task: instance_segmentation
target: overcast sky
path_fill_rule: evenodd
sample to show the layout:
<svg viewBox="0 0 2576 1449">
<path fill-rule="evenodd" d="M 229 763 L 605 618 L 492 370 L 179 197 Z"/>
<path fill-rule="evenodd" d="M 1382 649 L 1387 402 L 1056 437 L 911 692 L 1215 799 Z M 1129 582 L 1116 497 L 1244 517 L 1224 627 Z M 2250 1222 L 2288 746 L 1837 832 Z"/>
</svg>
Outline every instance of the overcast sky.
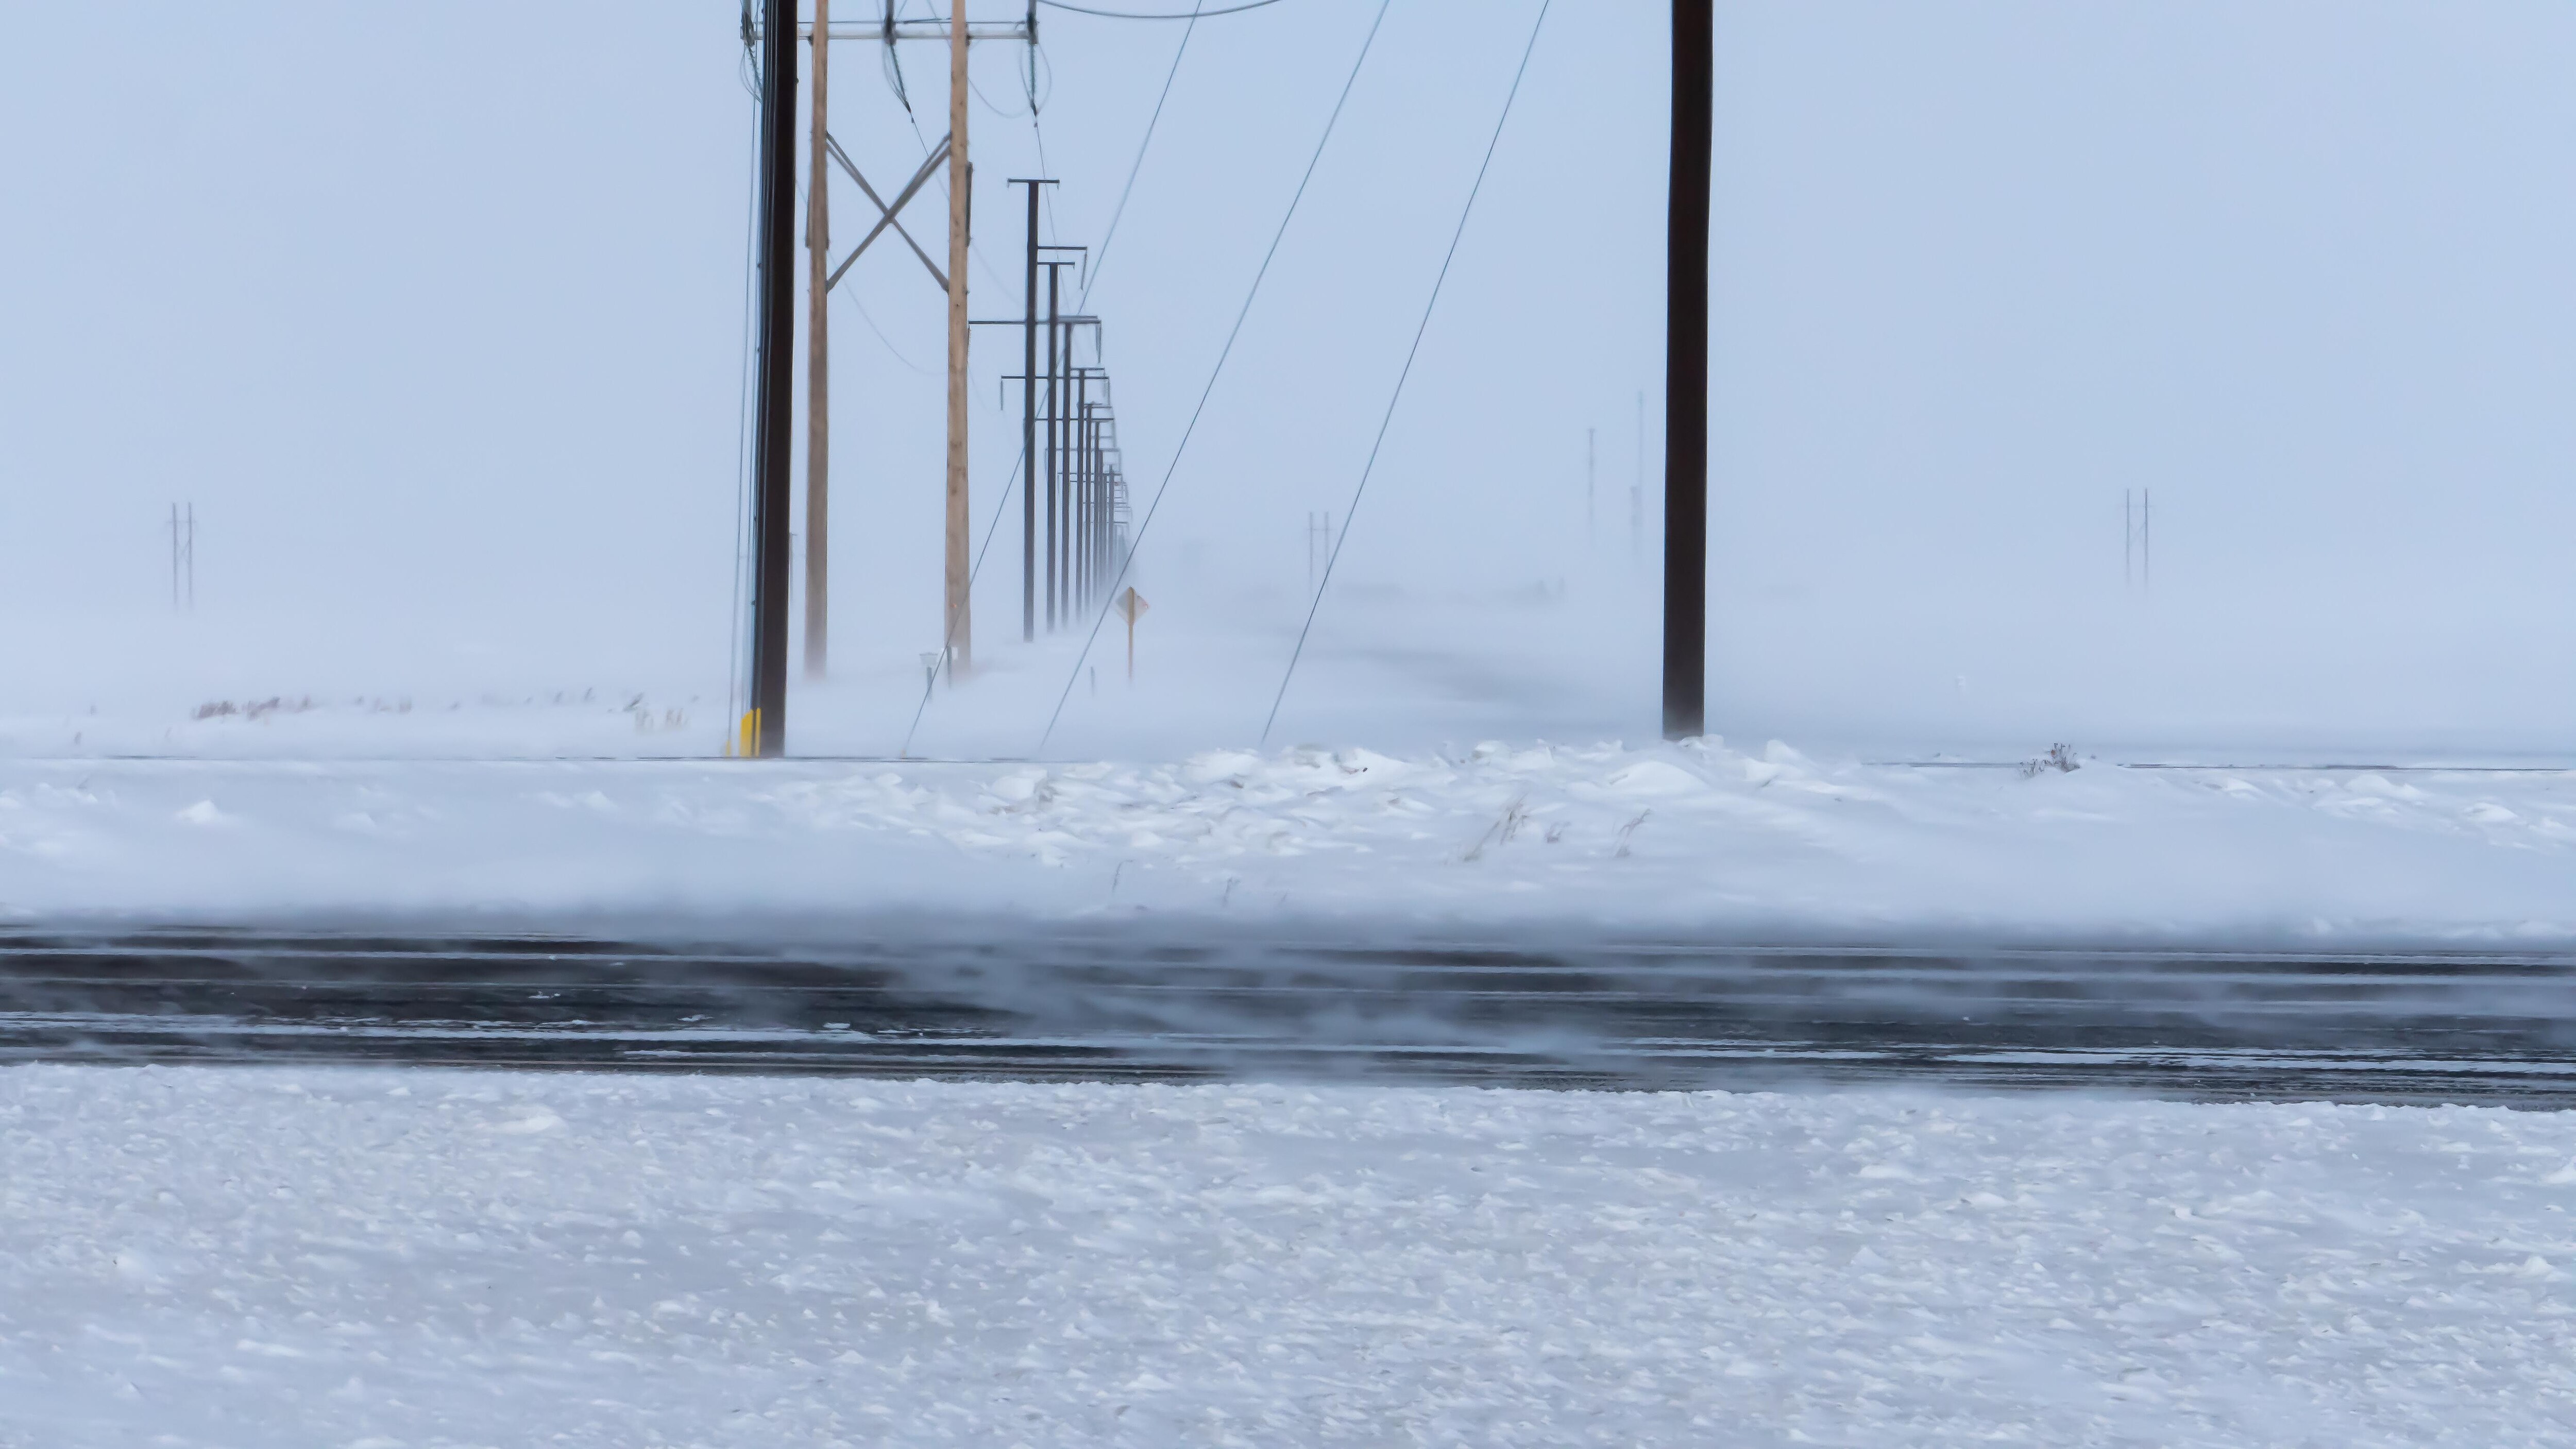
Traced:
<svg viewBox="0 0 2576 1449">
<path fill-rule="evenodd" d="M 1719 6 L 1713 401 L 1712 728 L 1826 741 L 2434 741 L 2545 749 L 2567 738 L 2576 397 L 2576 11 L 2552 2 L 1778 3 Z M 751 120 L 733 4 L 558 1 L 383 7 L 238 3 L 17 7 L 0 61 L 0 599 L 15 660 L 0 708 L 39 709 L 176 670 L 193 690 L 722 688 L 730 639 Z M 1639 470 L 1637 396 L 1661 386 L 1665 9 L 1561 3 L 1548 22 L 1356 527 L 1314 648 L 1414 647 L 1509 658 L 1552 729 L 1652 730 L 1652 563 L 1631 558 L 1626 492 Z M 1397 0 L 1137 563 L 1161 626 L 1238 647 L 1243 669 L 1205 674 L 1209 744 L 1256 726 L 1304 604 L 1306 515 L 1342 516 L 1537 7 Z M 1290 0 L 1199 24 L 1096 284 L 1134 485 L 1152 494 L 1376 8 L 1372 0 Z M 908 254 L 881 247 L 834 300 L 836 641 L 849 689 L 936 647 L 940 298 Z M 1012 176 L 1056 175 L 1049 239 L 1099 243 L 1184 27 L 1048 12 L 1032 128 L 1017 45 L 977 47 L 977 316 L 1016 313 L 1020 218 Z M 920 131 L 896 101 L 878 46 L 835 49 L 835 132 L 886 190 L 945 126 L 944 65 L 927 44 L 900 55 Z M 1017 417 L 997 403 L 1018 339 L 978 329 L 978 527 L 1012 469 Z M 165 522 L 173 500 L 198 512 L 200 618 L 172 631 Z M 996 659 L 1017 613 L 1016 537 L 1006 527 L 978 601 Z M 2122 491 L 2154 490 L 2153 593 L 2124 581 Z M 1498 602 L 1544 586 L 1560 601 L 1543 629 Z M 1645 465 L 1659 479 L 1661 399 L 1650 396 Z M 1586 429 L 1597 431 L 1593 523 L 1584 509 Z M 840 190 L 836 230 L 853 237 L 865 203 Z"/>
</svg>

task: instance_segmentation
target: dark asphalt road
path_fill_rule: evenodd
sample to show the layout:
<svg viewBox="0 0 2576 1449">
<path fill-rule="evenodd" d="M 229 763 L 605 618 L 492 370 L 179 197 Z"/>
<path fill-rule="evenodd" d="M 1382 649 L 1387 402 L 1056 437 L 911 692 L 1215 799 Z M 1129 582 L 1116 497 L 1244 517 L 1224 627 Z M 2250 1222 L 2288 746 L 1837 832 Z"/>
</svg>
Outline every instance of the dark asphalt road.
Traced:
<svg viewBox="0 0 2576 1449">
<path fill-rule="evenodd" d="M 2549 954 L 1738 946 L 1627 941 L 1485 942 L 1246 936 L 1222 941 L 1107 929 L 1049 934 L 896 932 L 859 945 L 824 937 L 760 946 L 527 935 L 158 929 L 118 933 L 0 930 L 0 1059 L 111 1062 L 386 1062 L 541 1068 L 841 1073 L 1034 1080 L 1280 1079 L 1624 1088 L 1764 1087 L 1885 1081 L 2139 1091 L 2182 1098 L 2473 1101 L 2545 1108 L 2576 1106 L 2576 957 Z"/>
</svg>

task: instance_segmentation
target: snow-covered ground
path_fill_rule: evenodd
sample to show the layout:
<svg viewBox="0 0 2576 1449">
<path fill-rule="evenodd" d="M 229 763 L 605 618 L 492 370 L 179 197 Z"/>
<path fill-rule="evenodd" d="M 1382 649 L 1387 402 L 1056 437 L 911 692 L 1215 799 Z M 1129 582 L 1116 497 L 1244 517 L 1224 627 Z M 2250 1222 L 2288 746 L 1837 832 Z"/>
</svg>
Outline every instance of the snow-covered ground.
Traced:
<svg viewBox="0 0 2576 1449">
<path fill-rule="evenodd" d="M 908 912 L 1056 920 L 1149 911 L 1162 917 L 1377 920 L 1447 929 L 1540 920 L 1634 930 L 1904 938 L 1935 931 L 2348 942 L 2362 937 L 2544 946 L 2576 937 L 2576 773 L 2381 772 L 2368 769 L 2139 771 L 2088 758 L 2075 771 L 1916 768 L 1708 741 L 1679 746 L 1483 746 L 1400 758 L 1357 749 L 1206 752 L 1169 764 L 750 762 L 697 759 L 568 761 L 19 759 L 0 761 L 0 909 L 23 919 L 94 913 L 247 920 L 310 912 L 634 917 L 638 912 L 844 916 Z"/>
<path fill-rule="evenodd" d="M 2576 1437 L 2576 1115 L 2463 1109 L 2184 1105 L 2058 1097 L 1607 1095 L 1434 1090 L 968 1085 L 358 1071 L 17 1069 L 0 1070 L 0 1446 L 103 1446 L 1076 1444 L 1774 1444 L 2537 1445 Z"/>
</svg>

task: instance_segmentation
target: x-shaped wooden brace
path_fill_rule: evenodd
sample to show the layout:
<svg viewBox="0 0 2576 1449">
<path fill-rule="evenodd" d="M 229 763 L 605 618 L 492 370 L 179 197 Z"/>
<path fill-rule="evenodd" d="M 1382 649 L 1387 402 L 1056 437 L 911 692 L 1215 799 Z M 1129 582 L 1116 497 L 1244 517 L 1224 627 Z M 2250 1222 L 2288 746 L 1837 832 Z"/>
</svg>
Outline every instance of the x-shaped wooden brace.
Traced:
<svg viewBox="0 0 2576 1449">
<path fill-rule="evenodd" d="M 825 284 L 826 292 L 836 286 L 842 276 L 877 237 L 890 228 L 900 235 L 944 292 L 948 289 L 948 281 L 941 269 L 900 224 L 896 215 L 923 187 L 950 155 L 950 138 L 944 137 L 889 206 L 884 202 L 833 137 L 825 136 L 828 152 L 882 214 L 877 223 L 830 275 Z"/>
</svg>

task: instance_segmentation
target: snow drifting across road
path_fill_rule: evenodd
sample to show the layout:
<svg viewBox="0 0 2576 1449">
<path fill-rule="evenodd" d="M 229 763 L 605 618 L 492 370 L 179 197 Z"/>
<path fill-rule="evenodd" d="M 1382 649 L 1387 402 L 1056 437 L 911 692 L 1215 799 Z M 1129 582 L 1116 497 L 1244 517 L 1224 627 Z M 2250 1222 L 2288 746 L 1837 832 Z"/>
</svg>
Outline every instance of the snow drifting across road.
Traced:
<svg viewBox="0 0 2576 1449">
<path fill-rule="evenodd" d="M 1435 1090 L 959 1085 L 383 1071 L 0 1070 L 0 1446 L 89 1446 L 1167 1444 L 2515 1445 L 2576 1435 L 2575 1117 L 2490 1110 L 2178 1105 L 2055 1097 L 1604 1095 Z"/>
<path fill-rule="evenodd" d="M 669 761 L 0 761 L 0 914 L 148 913 L 206 923 L 309 911 L 522 913 L 550 923 L 588 912 L 1010 915 L 1043 920 L 1145 911 L 1185 917 L 1330 917 L 1444 927 L 1543 921 L 1735 935 L 1820 934 L 1920 942 L 1925 931 L 2053 932 L 2103 940 L 2134 932 L 2257 942 L 2398 937 L 2539 947 L 2576 938 L 2576 773 L 2213 771 L 1919 769 L 1811 759 L 1779 743 L 1745 753 L 1714 740 L 1652 749 L 1482 746 L 1456 757 L 1396 758 L 1363 750 L 1204 754 L 1178 763 L 993 764 Z"/>
</svg>

